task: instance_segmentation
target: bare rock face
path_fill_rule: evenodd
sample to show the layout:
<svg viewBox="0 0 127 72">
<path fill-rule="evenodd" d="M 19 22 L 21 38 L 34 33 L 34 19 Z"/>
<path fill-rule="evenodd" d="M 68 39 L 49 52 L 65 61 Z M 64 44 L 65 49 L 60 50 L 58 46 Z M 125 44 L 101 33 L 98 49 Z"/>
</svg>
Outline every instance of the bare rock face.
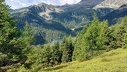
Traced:
<svg viewBox="0 0 127 72">
<path fill-rule="evenodd" d="M 125 4 L 127 4 L 127 0 L 104 0 L 104 1 L 94 7 L 95 9 L 100 8 L 112 8 L 117 9 L 121 6 Z"/>
</svg>

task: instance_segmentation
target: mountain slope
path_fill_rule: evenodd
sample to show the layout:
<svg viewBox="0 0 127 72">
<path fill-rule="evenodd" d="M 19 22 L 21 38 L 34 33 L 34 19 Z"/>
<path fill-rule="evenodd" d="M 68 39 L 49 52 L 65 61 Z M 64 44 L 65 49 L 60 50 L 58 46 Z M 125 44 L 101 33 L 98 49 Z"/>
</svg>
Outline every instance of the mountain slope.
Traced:
<svg viewBox="0 0 127 72">
<path fill-rule="evenodd" d="M 122 5 L 120 8 L 115 10 L 110 13 L 109 13 L 101 18 L 102 19 L 106 19 L 111 23 L 115 23 L 121 19 L 122 17 L 127 16 L 127 5 Z"/>
<path fill-rule="evenodd" d="M 34 30 L 33 31 L 35 32 L 33 32 L 36 38 L 37 38 L 36 40 L 37 42 L 35 43 L 39 44 L 37 43 L 41 44 L 46 42 L 50 42 L 54 39 L 60 37 L 62 37 L 66 35 L 70 35 L 71 34 L 72 36 L 76 35 L 76 33 L 78 29 L 82 29 L 83 26 L 89 24 L 90 20 L 92 20 L 92 14 L 96 11 L 92 9 L 87 9 L 87 8 L 81 5 L 79 6 L 75 5 L 65 6 L 67 5 L 61 6 L 56 6 L 50 5 L 43 3 L 36 5 L 20 9 L 11 11 L 12 16 L 18 20 L 18 28 L 22 29 L 24 25 L 24 24 L 27 20 L 31 27 L 32 26 Z M 44 41 L 39 41 L 39 42 L 37 41 L 41 39 L 40 38 L 42 38 L 42 40 L 46 40 Z M 50 35 L 51 33 L 52 35 L 52 36 Z"/>
<path fill-rule="evenodd" d="M 127 4 L 127 0 L 105 0 L 93 8 L 112 8 L 116 9 L 123 5 L 123 4 Z"/>
<path fill-rule="evenodd" d="M 33 32 L 36 38 L 36 44 L 41 44 L 45 43 L 50 42 L 54 39 L 58 37 L 60 37 L 64 35 L 70 34 L 70 32 L 69 34 L 70 30 L 66 28 L 60 23 L 52 20 L 53 19 L 51 14 L 50 16 L 50 13 L 60 13 L 62 10 L 52 5 L 48 5 L 44 3 L 43 3 L 36 5 L 20 9 L 11 11 L 11 15 L 12 14 L 14 18 L 18 20 L 18 28 L 22 29 L 24 25 L 24 24 L 27 20 L 28 22 L 33 29 Z"/>
<path fill-rule="evenodd" d="M 91 8 L 92 8 L 104 1 L 105 0 L 82 0 L 77 4 L 82 5 L 86 7 Z"/>
<path fill-rule="evenodd" d="M 11 13 L 15 19 L 16 18 L 19 22 L 18 23 L 18 28 L 22 29 L 24 25 L 24 24 L 27 20 L 28 22 L 32 27 L 34 32 L 33 32 L 36 38 L 36 44 L 41 44 L 53 41 L 53 39 L 58 39 L 56 38 L 62 37 L 66 35 L 70 35 L 75 36 L 78 32 L 79 31 L 85 26 L 89 24 L 90 24 L 91 21 L 93 16 L 93 13 L 97 13 L 98 17 L 103 20 L 103 19 L 107 19 L 111 22 L 114 21 L 114 18 L 118 15 L 118 19 L 120 16 L 114 11 L 117 11 L 115 6 L 114 8 L 114 4 L 115 5 L 118 7 L 126 3 L 126 0 L 81 0 L 79 3 L 70 5 L 67 4 L 62 6 L 56 6 L 43 3 L 36 5 L 30 6 L 28 7 L 15 10 L 11 10 Z M 119 13 L 119 14 L 123 15 L 122 17 L 125 16 L 127 14 L 122 14 L 120 13 L 124 13 L 123 12 Z M 124 11 L 125 13 L 127 12 L 125 11 Z"/>
<path fill-rule="evenodd" d="M 83 71 L 88 72 L 96 72 L 94 71 L 99 72 L 127 72 L 127 49 L 116 49 L 118 50 L 113 50 L 109 52 L 103 54 L 91 60 L 86 61 L 82 62 L 73 62 L 65 64 L 64 64 L 54 67 L 46 69 L 43 69 L 39 72 L 43 71 L 44 72 L 48 72 L 46 71 L 51 72 L 85 72 Z"/>
</svg>

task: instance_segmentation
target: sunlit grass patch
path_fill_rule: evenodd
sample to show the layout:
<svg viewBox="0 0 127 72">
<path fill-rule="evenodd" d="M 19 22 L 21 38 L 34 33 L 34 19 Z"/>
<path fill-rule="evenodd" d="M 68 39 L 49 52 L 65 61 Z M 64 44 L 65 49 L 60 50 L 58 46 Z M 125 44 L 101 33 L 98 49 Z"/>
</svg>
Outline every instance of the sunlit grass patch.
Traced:
<svg viewBox="0 0 127 72">
<path fill-rule="evenodd" d="M 127 49 L 116 49 L 118 50 L 113 50 L 105 53 L 91 60 L 86 61 L 82 62 L 72 62 L 69 64 L 70 63 L 64 65 L 66 65 L 65 67 L 61 67 L 61 66 L 65 66 L 63 65 L 65 64 L 54 67 L 52 67 L 53 70 L 48 71 L 51 72 L 127 72 Z M 43 71 L 42 69 L 40 72 Z"/>
</svg>

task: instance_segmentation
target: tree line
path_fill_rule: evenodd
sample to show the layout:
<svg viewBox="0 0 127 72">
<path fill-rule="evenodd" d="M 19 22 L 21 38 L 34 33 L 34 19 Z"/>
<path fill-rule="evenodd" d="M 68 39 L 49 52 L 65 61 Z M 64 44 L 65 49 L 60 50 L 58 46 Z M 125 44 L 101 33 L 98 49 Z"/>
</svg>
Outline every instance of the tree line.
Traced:
<svg viewBox="0 0 127 72">
<path fill-rule="evenodd" d="M 94 18 L 91 24 L 88 26 L 86 28 L 86 25 L 80 33 L 76 36 L 74 40 L 73 40 L 71 36 L 67 37 L 64 37 L 61 44 L 60 45 L 57 41 L 53 46 L 50 46 L 50 44 L 46 45 L 43 47 L 41 47 L 38 49 L 35 46 L 35 50 L 39 50 L 40 50 L 38 55 L 34 54 L 36 55 L 32 57 L 38 56 L 35 58 L 40 60 L 39 61 L 39 63 L 37 60 L 37 64 L 35 61 L 34 65 L 42 64 L 44 68 L 47 67 L 58 65 L 62 63 L 65 63 L 73 61 L 83 61 L 92 59 L 92 58 L 101 54 L 105 52 L 107 52 L 114 49 L 121 48 L 127 48 L 127 17 L 124 17 L 119 23 L 112 26 L 109 26 L 107 20 L 101 21 L 100 22 L 96 15 L 97 14 L 94 14 Z"/>
</svg>

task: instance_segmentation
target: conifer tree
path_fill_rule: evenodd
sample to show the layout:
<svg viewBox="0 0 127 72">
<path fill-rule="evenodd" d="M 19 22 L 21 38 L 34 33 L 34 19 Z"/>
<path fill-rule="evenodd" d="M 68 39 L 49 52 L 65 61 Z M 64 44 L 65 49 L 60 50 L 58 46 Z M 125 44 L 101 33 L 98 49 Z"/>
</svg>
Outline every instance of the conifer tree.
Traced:
<svg viewBox="0 0 127 72">
<path fill-rule="evenodd" d="M 77 60 L 81 61 L 85 59 L 86 59 L 86 54 L 85 56 L 86 52 L 84 46 L 84 34 L 86 33 L 87 27 L 84 27 L 82 31 L 78 34 L 77 35 L 75 40 L 74 41 L 74 45 L 73 58 L 72 56 L 73 61 Z"/>
<path fill-rule="evenodd" d="M 97 39 L 97 43 L 96 41 L 97 46 L 98 50 L 97 48 L 98 51 L 96 52 L 101 53 L 101 51 L 106 50 L 107 50 L 107 49 L 109 46 L 109 34 L 108 21 L 104 21 L 99 24 L 99 28 L 100 30 L 99 35 Z"/>
<path fill-rule="evenodd" d="M 110 48 L 117 49 L 118 48 L 122 48 L 124 44 L 123 45 L 124 41 L 125 40 L 127 39 L 123 39 L 127 37 L 125 37 L 127 32 L 126 30 L 127 26 L 127 17 L 125 17 L 121 20 L 120 24 L 117 24 L 111 27 L 112 32 L 110 34 L 112 35 L 110 35 L 112 39 L 111 38 L 112 41 L 110 43 Z"/>
<path fill-rule="evenodd" d="M 23 63 L 22 64 L 26 62 L 24 61 L 26 61 L 28 57 L 26 56 L 30 51 L 31 50 L 30 45 L 34 43 L 35 39 L 34 41 L 34 36 L 32 34 L 32 30 L 28 23 L 29 22 L 26 22 L 23 30 L 19 39 L 18 39 L 20 43 L 20 46 L 22 50 L 19 61 L 21 62 L 19 63 Z"/>
<path fill-rule="evenodd" d="M 123 28 L 120 28 L 124 31 L 121 31 L 125 34 L 123 34 L 122 47 L 123 48 L 127 48 L 127 16 L 126 16 L 122 19 L 121 24 L 123 24 Z"/>
<path fill-rule="evenodd" d="M 69 61 L 72 61 L 73 52 L 74 50 L 74 46 L 72 41 L 72 37 L 70 35 L 68 38 L 68 49 L 69 47 L 68 51 L 69 57 Z"/>
<path fill-rule="evenodd" d="M 60 46 L 58 42 L 55 42 L 53 46 L 52 47 L 52 59 L 53 65 L 57 65 L 61 63 L 61 57 Z"/>
<path fill-rule="evenodd" d="M 81 61 L 89 59 L 96 55 L 98 55 L 105 50 L 106 50 L 106 49 L 108 46 L 108 35 L 109 35 L 108 31 L 109 31 L 108 27 L 108 23 L 107 21 L 99 22 L 98 18 L 97 17 L 95 13 L 94 18 L 91 25 L 84 30 L 84 33 L 82 32 L 80 32 L 84 34 L 80 34 L 82 36 L 78 36 L 77 39 L 74 50 L 73 56 L 73 60 L 77 60 Z"/>
<path fill-rule="evenodd" d="M 84 38 L 85 42 L 84 40 L 85 44 L 84 43 L 85 47 L 88 57 L 91 57 L 95 55 L 96 53 L 95 52 L 98 48 L 97 43 L 97 39 L 99 36 L 100 31 L 99 26 L 99 21 L 97 17 L 95 16 L 97 15 L 95 15 L 91 25 L 87 30 L 85 35 Z"/>
<path fill-rule="evenodd" d="M 62 61 L 63 63 L 68 62 L 69 55 L 68 55 L 67 42 L 67 38 L 65 36 L 62 41 L 61 47 L 62 55 Z"/>
<path fill-rule="evenodd" d="M 73 49 L 74 49 L 71 36 L 69 36 L 69 38 L 64 37 L 62 43 L 61 47 L 62 51 L 62 61 L 63 63 L 72 61 L 72 59 Z"/>
<path fill-rule="evenodd" d="M 32 33 L 32 29 L 29 25 L 28 22 L 26 22 L 24 28 L 22 32 L 22 36 L 21 34 L 20 41 L 22 42 L 21 46 L 22 44 L 22 48 L 27 48 L 28 47 L 35 42 L 35 41 L 34 37 Z"/>
<path fill-rule="evenodd" d="M 49 45 L 45 45 L 43 50 L 42 63 L 43 67 L 45 67 L 52 66 L 51 59 L 52 55 L 51 48 Z"/>
<path fill-rule="evenodd" d="M 1 52 L 8 55 L 10 58 L 13 58 L 13 56 L 17 58 L 21 53 L 22 49 L 21 49 L 19 40 L 18 39 L 20 35 L 20 34 L 16 27 L 16 21 L 10 16 L 9 11 L 9 7 L 5 4 L 5 0 L 0 0 L 0 52 Z"/>
</svg>

